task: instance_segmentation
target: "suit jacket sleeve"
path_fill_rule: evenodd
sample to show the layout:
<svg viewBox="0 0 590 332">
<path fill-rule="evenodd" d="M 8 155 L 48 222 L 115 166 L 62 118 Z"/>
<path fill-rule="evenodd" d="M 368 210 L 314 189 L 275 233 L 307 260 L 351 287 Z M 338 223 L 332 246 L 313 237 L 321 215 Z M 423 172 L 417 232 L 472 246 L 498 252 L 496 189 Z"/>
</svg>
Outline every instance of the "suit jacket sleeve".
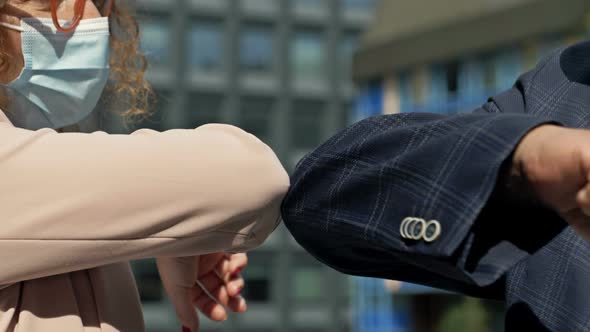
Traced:
<svg viewBox="0 0 590 332">
<path fill-rule="evenodd" d="M 526 133 L 537 126 L 555 121 L 524 113 L 522 96 L 518 85 L 469 114 L 449 115 L 417 113 L 377 116 L 357 123 L 339 133 L 301 161 L 292 177 L 292 187 L 282 206 L 284 222 L 299 243 L 321 261 L 345 273 L 414 282 L 485 297 L 502 298 L 502 277 L 508 269 L 556 236 L 564 228 L 564 223 L 544 207 L 532 206 L 509 197 L 497 183 L 515 148 Z M 440 236 L 432 242 L 405 239 L 400 232 L 401 222 L 408 217 L 436 220 L 441 226 Z"/>
<path fill-rule="evenodd" d="M 261 244 L 275 228 L 279 219 L 279 205 L 289 185 L 288 177 L 272 150 L 252 135 L 229 125 L 206 125 L 193 130 L 173 130 L 161 133 L 150 130 L 141 130 L 129 135 L 109 135 L 103 132 L 89 134 L 73 133 L 58 133 L 49 129 L 31 131 L 13 127 L 3 116 L 0 125 L 0 169 L 2 188 L 0 196 L 0 285 L 135 259 L 160 256 L 189 256 L 222 251 L 244 251 Z"/>
</svg>

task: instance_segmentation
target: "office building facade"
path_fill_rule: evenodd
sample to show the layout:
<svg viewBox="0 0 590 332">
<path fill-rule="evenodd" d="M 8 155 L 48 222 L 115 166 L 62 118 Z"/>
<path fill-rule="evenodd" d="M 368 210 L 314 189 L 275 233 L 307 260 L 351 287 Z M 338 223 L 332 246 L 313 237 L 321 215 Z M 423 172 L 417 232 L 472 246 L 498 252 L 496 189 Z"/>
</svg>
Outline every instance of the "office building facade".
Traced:
<svg viewBox="0 0 590 332">
<path fill-rule="evenodd" d="M 123 125 L 115 115 L 107 119 L 109 131 L 125 133 L 140 128 L 163 130 L 174 128 L 194 128 L 206 123 L 227 123 L 236 125 L 254 134 L 273 148 L 287 169 L 291 171 L 302 156 L 347 124 L 356 93 L 351 80 L 351 59 L 363 30 L 371 21 L 376 0 L 137 0 L 136 5 L 141 19 L 142 47 L 151 63 L 148 77 L 158 95 L 159 102 L 151 117 L 137 124 Z M 244 273 L 248 282 L 244 293 L 250 304 L 248 315 L 233 315 L 223 324 L 212 323 L 203 318 L 204 331 L 283 332 L 342 332 L 350 329 L 349 282 L 347 278 L 322 266 L 298 246 L 282 226 L 263 247 L 250 254 L 250 266 Z M 180 327 L 163 293 L 153 260 L 133 263 L 144 307 L 148 332 L 180 331 Z"/>
</svg>

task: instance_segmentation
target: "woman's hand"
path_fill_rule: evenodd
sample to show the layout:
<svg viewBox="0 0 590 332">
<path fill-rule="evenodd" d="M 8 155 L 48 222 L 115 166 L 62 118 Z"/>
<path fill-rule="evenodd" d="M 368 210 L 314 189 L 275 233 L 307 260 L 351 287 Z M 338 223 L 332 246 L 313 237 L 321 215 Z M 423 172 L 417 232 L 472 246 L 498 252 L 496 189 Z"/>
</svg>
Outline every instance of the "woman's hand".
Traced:
<svg viewBox="0 0 590 332">
<path fill-rule="evenodd" d="M 247 258 L 246 254 L 237 254 L 233 255 L 219 254 L 212 254 L 201 256 L 199 262 L 199 273 L 198 280 L 201 285 L 196 285 L 191 289 L 193 302 L 198 309 L 209 318 L 216 321 L 223 321 L 227 319 L 227 314 L 225 307 L 234 312 L 241 313 L 245 312 L 247 308 L 245 300 L 240 295 L 245 283 L 239 272 L 247 266 Z M 210 298 L 206 292 L 212 295 L 219 303 Z"/>
<path fill-rule="evenodd" d="M 247 266 L 247 256 L 243 254 L 228 255 L 223 252 L 195 257 L 169 258 L 158 258 L 157 263 L 159 272 L 165 289 L 175 307 L 177 314 L 186 330 L 193 332 L 199 332 L 199 320 L 195 308 L 214 321 L 223 321 L 227 319 L 227 310 L 239 313 L 245 312 L 247 308 L 246 301 L 239 295 L 244 286 L 244 281 L 239 272 Z M 208 294 L 212 295 L 215 299 L 210 298 Z"/>
</svg>

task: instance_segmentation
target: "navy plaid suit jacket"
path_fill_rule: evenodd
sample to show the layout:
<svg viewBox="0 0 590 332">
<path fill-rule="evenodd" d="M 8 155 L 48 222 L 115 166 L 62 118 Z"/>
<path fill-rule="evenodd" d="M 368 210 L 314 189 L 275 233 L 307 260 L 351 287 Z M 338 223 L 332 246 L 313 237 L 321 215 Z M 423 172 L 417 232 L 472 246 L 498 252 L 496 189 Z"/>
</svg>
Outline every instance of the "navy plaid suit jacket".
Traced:
<svg viewBox="0 0 590 332">
<path fill-rule="evenodd" d="M 590 41 L 555 51 L 534 69 L 520 77 L 513 88 L 494 97 L 473 113 L 452 115 L 417 113 L 378 116 L 361 121 L 342 131 L 300 161 L 292 177 L 292 187 L 282 206 L 284 222 L 297 241 L 320 261 L 344 273 L 414 282 L 476 296 L 503 300 L 507 303 L 506 331 L 590 331 L 590 245 L 580 238 L 551 210 L 510 196 L 497 184 L 515 148 L 524 135 L 534 127 L 547 123 L 555 123 L 574 128 L 590 128 Z M 430 243 L 405 239 L 400 232 L 401 222 L 408 217 L 439 221 L 441 228 L 440 238 Z"/>
</svg>

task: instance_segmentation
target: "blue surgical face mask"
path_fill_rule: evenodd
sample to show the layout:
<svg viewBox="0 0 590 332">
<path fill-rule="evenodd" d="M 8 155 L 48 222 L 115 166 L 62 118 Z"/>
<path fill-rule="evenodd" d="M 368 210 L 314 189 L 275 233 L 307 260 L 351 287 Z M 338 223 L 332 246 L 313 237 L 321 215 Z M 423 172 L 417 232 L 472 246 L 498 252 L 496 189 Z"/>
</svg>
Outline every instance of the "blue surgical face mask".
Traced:
<svg viewBox="0 0 590 332">
<path fill-rule="evenodd" d="M 60 128 L 74 124 L 85 118 L 93 111 L 106 85 L 109 74 L 109 28 L 108 17 L 82 20 L 74 32 L 67 34 L 57 31 L 51 19 L 41 18 L 22 18 L 20 27 L 0 22 L 0 26 L 20 31 L 22 35 L 22 48 L 25 64 L 22 72 L 18 78 L 8 84 L 1 87 L 9 99 L 9 106 L 6 113 L 15 126 L 29 129 L 50 128 Z"/>
</svg>

